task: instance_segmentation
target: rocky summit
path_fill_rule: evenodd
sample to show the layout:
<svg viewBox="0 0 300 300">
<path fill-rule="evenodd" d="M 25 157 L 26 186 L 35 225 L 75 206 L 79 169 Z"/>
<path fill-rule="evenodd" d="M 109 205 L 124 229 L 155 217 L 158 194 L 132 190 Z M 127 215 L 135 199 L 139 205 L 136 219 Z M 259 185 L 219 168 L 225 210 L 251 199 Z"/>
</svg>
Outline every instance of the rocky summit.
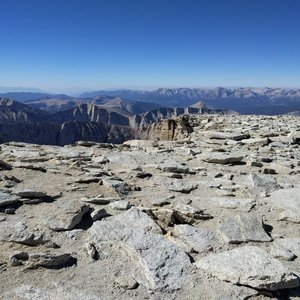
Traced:
<svg viewBox="0 0 300 300">
<path fill-rule="evenodd" d="M 129 140 L 121 144 L 114 144 L 83 141 L 63 146 L 43 145 L 9 142 L 1 144 L 0 164 L 0 298 L 13 300 L 28 299 L 83 299 L 87 300 L 116 299 L 300 299 L 300 118 L 295 116 L 202 115 L 186 119 L 163 120 L 144 132 L 145 140 Z"/>
</svg>

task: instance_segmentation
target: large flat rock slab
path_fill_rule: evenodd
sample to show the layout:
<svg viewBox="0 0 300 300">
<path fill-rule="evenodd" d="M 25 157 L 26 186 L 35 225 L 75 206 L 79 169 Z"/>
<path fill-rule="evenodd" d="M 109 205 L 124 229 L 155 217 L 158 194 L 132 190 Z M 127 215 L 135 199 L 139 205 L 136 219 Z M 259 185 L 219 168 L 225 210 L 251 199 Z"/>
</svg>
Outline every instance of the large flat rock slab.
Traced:
<svg viewBox="0 0 300 300">
<path fill-rule="evenodd" d="M 83 216 L 89 211 L 90 207 L 87 205 L 78 201 L 73 201 L 69 199 L 61 199 L 53 203 L 52 203 L 48 210 L 43 216 L 44 217 L 43 221 L 49 228 L 55 231 L 60 231 L 69 230 L 73 229 L 76 225 L 80 223 Z"/>
<path fill-rule="evenodd" d="M 252 246 L 245 246 L 217 254 L 212 254 L 203 258 L 196 262 L 196 266 L 204 270 L 208 273 L 222 280 L 241 285 L 250 286 L 256 289 L 263 289 L 273 291 L 284 289 L 293 288 L 299 286 L 298 278 L 293 274 L 277 260 L 272 258 L 267 252 L 258 247 Z"/>
<path fill-rule="evenodd" d="M 105 243 L 112 243 L 119 246 L 132 260 L 133 265 L 137 266 L 140 272 L 134 274 L 138 282 L 153 290 L 176 290 L 181 288 L 184 281 L 187 269 L 191 264 L 188 255 L 174 244 L 161 235 L 152 233 L 140 227 L 136 224 L 126 221 L 126 212 L 125 211 L 115 222 L 114 217 L 95 222 L 90 229 L 91 237 L 94 244 L 99 247 Z M 144 213 L 144 217 L 150 218 Z M 117 261 L 115 263 L 123 263 Z M 125 221 L 122 223 L 123 218 Z"/>
<path fill-rule="evenodd" d="M 262 175 L 254 173 L 249 174 L 249 187 L 248 192 L 249 190 L 250 195 L 256 198 L 264 197 L 268 196 L 273 192 L 281 189 L 281 187 L 278 183 L 275 177 L 274 177 L 270 175 Z"/>
<path fill-rule="evenodd" d="M 223 153 L 208 153 L 201 156 L 202 160 L 209 163 L 220 164 L 236 164 L 241 162 L 244 158 L 244 156 L 239 154 Z"/>
<path fill-rule="evenodd" d="M 216 198 L 212 198 L 211 201 L 215 202 L 218 206 L 222 208 L 248 212 L 254 207 L 256 203 L 254 199 L 248 198 L 244 198 L 224 197 L 214 197 Z"/>
<path fill-rule="evenodd" d="M 174 234 L 176 238 L 180 239 L 180 241 L 187 245 L 189 252 L 194 252 L 201 253 L 209 251 L 213 249 L 217 244 L 217 240 L 213 232 L 209 230 L 203 229 L 199 229 L 190 225 L 186 224 L 181 224 L 179 225 L 175 225 L 174 230 Z"/>
<path fill-rule="evenodd" d="M 296 223 L 300 223 L 300 188 L 292 188 L 290 189 L 286 189 L 275 191 L 271 194 L 269 200 L 272 206 L 273 206 L 279 210 L 280 212 L 278 216 L 278 220 L 285 220 Z"/>
<path fill-rule="evenodd" d="M 231 140 L 238 141 L 242 140 L 247 139 L 251 136 L 250 135 L 246 133 L 236 132 L 222 132 L 212 131 L 208 131 L 204 133 L 204 136 L 210 139 L 225 140 L 227 139 Z"/>
<path fill-rule="evenodd" d="M 41 244 L 45 244 L 48 240 L 43 233 L 35 232 L 29 230 L 24 222 L 17 217 L 11 216 L 5 220 L 1 222 L 0 227 L 0 241 L 5 242 L 13 242 L 27 245 L 34 246 Z"/>
<path fill-rule="evenodd" d="M 235 215 L 222 219 L 219 228 L 221 234 L 224 241 L 233 244 L 233 243 L 252 242 L 268 242 L 273 239 L 269 236 L 267 234 L 263 228 L 263 223 L 262 219 L 255 214 L 243 213 L 237 213 Z"/>
</svg>

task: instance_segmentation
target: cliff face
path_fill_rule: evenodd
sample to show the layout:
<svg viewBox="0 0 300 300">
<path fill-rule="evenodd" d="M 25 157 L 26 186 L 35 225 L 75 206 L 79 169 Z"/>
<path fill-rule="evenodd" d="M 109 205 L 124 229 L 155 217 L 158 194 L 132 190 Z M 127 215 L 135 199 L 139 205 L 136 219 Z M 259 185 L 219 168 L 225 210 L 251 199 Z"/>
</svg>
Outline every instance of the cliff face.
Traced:
<svg viewBox="0 0 300 300">
<path fill-rule="evenodd" d="M 160 121 L 147 126 L 146 129 L 141 131 L 141 136 L 146 139 L 150 139 L 163 141 L 167 141 L 180 140 L 187 136 L 192 132 L 193 132 L 193 128 L 190 123 L 189 117 L 188 115 L 184 115 L 179 117 Z"/>
<path fill-rule="evenodd" d="M 19 123 L 36 122 L 40 122 L 44 119 L 48 117 L 48 115 L 46 112 L 39 110 L 18 102 L 5 98 L 0 98 L 0 124 L 3 123 Z"/>
<path fill-rule="evenodd" d="M 0 143 L 15 141 L 40 144 L 61 145 L 71 144 L 80 140 L 85 140 L 99 142 L 106 142 L 121 143 L 126 140 L 135 138 L 135 133 L 129 126 L 107 125 L 94 122 L 85 123 L 79 122 L 69 122 L 64 124 L 52 123 L 38 123 L 16 124 L 0 124 Z"/>
<path fill-rule="evenodd" d="M 111 124 L 120 125 L 129 125 L 129 121 L 128 118 L 122 115 L 115 112 L 110 112 L 105 109 L 97 107 L 97 106 L 89 104 L 81 104 L 76 107 L 69 110 L 59 112 L 51 116 L 49 119 L 52 122 L 58 123 L 78 121 L 83 122 L 98 122 L 104 124 L 113 125 Z"/>
<path fill-rule="evenodd" d="M 62 145 L 71 144 L 80 140 L 86 140 L 100 142 L 122 143 L 126 140 L 133 139 L 180 140 L 192 132 L 192 127 L 189 123 L 188 115 L 207 113 L 223 113 L 221 111 L 210 110 L 202 107 L 194 108 L 160 108 L 133 116 L 129 115 L 127 108 L 123 115 L 118 112 L 102 108 L 92 104 L 81 104 L 71 109 L 53 113 L 44 112 L 21 103 L 7 99 L 0 99 L 0 143 L 12 141 L 16 141 L 39 144 Z"/>
</svg>

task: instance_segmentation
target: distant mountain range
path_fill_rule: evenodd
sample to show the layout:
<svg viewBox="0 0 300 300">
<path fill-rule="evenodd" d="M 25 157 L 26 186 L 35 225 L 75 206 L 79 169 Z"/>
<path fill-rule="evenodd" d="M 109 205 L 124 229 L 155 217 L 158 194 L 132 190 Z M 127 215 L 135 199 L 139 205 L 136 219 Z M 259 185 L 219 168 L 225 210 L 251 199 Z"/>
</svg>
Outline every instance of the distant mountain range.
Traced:
<svg viewBox="0 0 300 300">
<path fill-rule="evenodd" d="M 46 144 L 63 145 L 75 142 L 79 140 L 88 140 L 100 142 L 106 142 L 121 143 L 128 139 L 139 138 L 148 126 L 163 119 L 186 114 L 211 113 L 225 113 L 222 111 L 217 111 L 208 109 L 204 107 L 184 108 L 164 108 L 157 104 L 126 100 L 120 98 L 106 97 L 96 97 L 92 100 L 72 99 L 46 99 L 23 103 L 5 98 L 0 98 L 0 143 L 11 141 L 19 141 L 41 144 Z"/>
<path fill-rule="evenodd" d="M 242 114 L 262 114 L 271 115 L 292 113 L 299 114 L 300 108 L 300 89 L 264 88 L 224 88 L 223 87 L 210 89 L 202 88 L 173 88 L 175 89 L 161 88 L 153 91 L 139 90 L 102 90 L 91 92 L 82 93 L 80 96 L 75 98 L 64 94 L 53 94 L 37 92 L 9 92 L 0 94 L 0 98 L 8 98 L 30 104 L 33 107 L 52 112 L 55 112 L 74 107 L 81 103 L 101 105 L 107 109 L 117 106 L 122 114 L 127 108 L 132 113 L 130 106 L 138 107 L 134 103 L 139 102 L 139 109 L 133 113 L 139 113 L 153 109 L 157 107 L 188 107 L 200 101 L 206 104 L 206 106 L 215 109 L 227 109 L 236 111 Z M 126 107 L 121 107 L 118 99 L 127 100 Z"/>
<path fill-rule="evenodd" d="M 153 91 L 131 90 L 121 90 L 107 91 L 103 90 L 81 94 L 80 97 L 85 98 L 103 95 L 131 99 L 148 102 L 149 101 L 165 106 L 176 107 L 187 107 L 201 100 L 209 107 L 221 109 L 231 109 L 243 114 L 267 114 L 272 115 L 289 113 L 296 111 L 300 111 L 300 89 L 263 88 L 224 88 L 223 87 L 210 89 L 200 88 L 177 88 L 173 89 L 161 88 Z"/>
<path fill-rule="evenodd" d="M 6 92 L 4 93 L 0 93 L 0 98 L 7 98 L 22 102 L 26 102 L 31 101 L 43 99 L 49 99 L 53 98 L 60 99 L 71 99 L 73 98 L 64 94 L 52 94 L 40 92 Z"/>
</svg>

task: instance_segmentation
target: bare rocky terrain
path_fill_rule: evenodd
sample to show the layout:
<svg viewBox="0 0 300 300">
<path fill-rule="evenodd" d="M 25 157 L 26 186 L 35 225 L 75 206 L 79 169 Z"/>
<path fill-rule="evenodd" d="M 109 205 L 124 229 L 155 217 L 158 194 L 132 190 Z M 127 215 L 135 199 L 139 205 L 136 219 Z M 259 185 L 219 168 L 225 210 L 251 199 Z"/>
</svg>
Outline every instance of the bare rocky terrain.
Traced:
<svg viewBox="0 0 300 300">
<path fill-rule="evenodd" d="M 300 118 L 292 116 L 248 116 L 196 115 L 187 119 L 177 118 L 157 123 L 147 136 L 148 140 L 129 140 L 120 145 L 82 141 L 64 147 L 13 142 L 1 144 L 0 162 L 0 299 L 18 300 L 23 299 L 84 299 L 88 300 L 107 299 L 300 299 L 300 251 Z"/>
</svg>

